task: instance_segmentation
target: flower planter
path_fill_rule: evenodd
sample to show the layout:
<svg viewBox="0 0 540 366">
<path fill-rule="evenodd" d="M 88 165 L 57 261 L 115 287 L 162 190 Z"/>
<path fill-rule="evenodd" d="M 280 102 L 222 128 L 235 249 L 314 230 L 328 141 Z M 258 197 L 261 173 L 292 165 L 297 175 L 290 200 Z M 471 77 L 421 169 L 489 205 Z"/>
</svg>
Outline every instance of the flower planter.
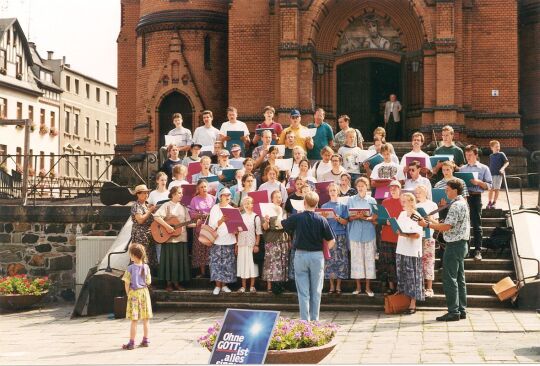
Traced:
<svg viewBox="0 0 540 366">
<path fill-rule="evenodd" d="M 336 342 L 335 339 L 323 346 L 306 348 L 281 350 L 268 350 L 265 362 L 267 364 L 316 364 L 322 361 L 336 346 Z"/>
<path fill-rule="evenodd" d="M 29 308 L 40 302 L 47 295 L 48 291 L 47 291 L 38 295 L 28 294 L 29 295 L 12 294 L 0 295 L 0 308 L 8 310 L 20 310 Z"/>
</svg>

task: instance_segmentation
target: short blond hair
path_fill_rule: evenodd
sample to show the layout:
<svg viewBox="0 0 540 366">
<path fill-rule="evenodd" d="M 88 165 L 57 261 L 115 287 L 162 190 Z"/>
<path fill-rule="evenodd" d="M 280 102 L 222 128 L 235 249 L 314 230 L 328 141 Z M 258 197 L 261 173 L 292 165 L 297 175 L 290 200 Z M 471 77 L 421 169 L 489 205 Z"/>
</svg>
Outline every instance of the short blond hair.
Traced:
<svg viewBox="0 0 540 366">
<path fill-rule="evenodd" d="M 500 142 L 497 140 L 493 140 L 489 142 L 489 146 L 492 147 L 496 145 L 500 145 Z"/>
<path fill-rule="evenodd" d="M 241 207 L 245 207 L 243 206 L 249 202 L 253 202 L 254 201 L 252 197 L 248 196 L 244 197 L 241 201 Z"/>
<path fill-rule="evenodd" d="M 407 200 L 412 203 L 412 207 L 413 206 L 415 210 L 416 208 L 416 198 L 413 194 L 409 192 L 406 192 L 401 194 L 401 197 Z"/>
<path fill-rule="evenodd" d="M 453 135 L 454 134 L 454 130 L 452 126 L 448 125 L 445 125 L 442 129 L 443 132 L 449 132 Z"/>
<path fill-rule="evenodd" d="M 306 204 L 309 208 L 316 208 L 318 204 L 319 200 L 319 196 L 316 192 L 312 191 L 309 192 L 305 194 L 304 200 Z"/>
<path fill-rule="evenodd" d="M 184 176 L 187 174 L 187 170 L 186 166 L 185 166 L 181 164 L 178 164 L 173 167 L 172 172 L 173 176 L 175 176 L 179 174 L 183 174 Z"/>
<path fill-rule="evenodd" d="M 386 130 L 382 127 L 378 126 L 373 132 L 373 136 L 378 135 L 382 136 L 382 138 L 385 138 L 386 136 Z"/>
<path fill-rule="evenodd" d="M 423 133 L 419 132 L 416 132 L 412 134 L 411 139 L 411 140 L 415 138 L 416 137 L 420 137 L 421 139 L 422 144 L 425 140 Z"/>
</svg>

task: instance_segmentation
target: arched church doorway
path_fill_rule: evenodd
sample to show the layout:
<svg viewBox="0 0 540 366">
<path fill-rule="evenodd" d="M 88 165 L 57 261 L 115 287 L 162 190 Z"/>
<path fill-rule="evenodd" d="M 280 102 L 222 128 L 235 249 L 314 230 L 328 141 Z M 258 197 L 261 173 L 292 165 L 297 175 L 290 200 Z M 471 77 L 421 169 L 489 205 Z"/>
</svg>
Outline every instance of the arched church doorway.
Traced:
<svg viewBox="0 0 540 366">
<path fill-rule="evenodd" d="M 401 93 L 401 64 L 380 58 L 361 58 L 344 63 L 338 66 L 337 71 L 337 109 L 338 115 L 347 114 L 351 119 L 351 127 L 358 128 L 366 140 L 371 141 L 373 130 L 378 126 L 384 126 L 384 106 L 389 97 L 393 93 L 403 100 Z"/>
<path fill-rule="evenodd" d="M 165 140 L 164 136 L 175 127 L 172 121 L 172 117 L 174 113 L 181 113 L 183 117 L 183 127 L 192 130 L 193 124 L 193 111 L 192 106 L 188 98 L 184 94 L 174 91 L 166 96 L 161 102 L 158 108 L 159 124 L 159 146 L 165 146 Z"/>
</svg>

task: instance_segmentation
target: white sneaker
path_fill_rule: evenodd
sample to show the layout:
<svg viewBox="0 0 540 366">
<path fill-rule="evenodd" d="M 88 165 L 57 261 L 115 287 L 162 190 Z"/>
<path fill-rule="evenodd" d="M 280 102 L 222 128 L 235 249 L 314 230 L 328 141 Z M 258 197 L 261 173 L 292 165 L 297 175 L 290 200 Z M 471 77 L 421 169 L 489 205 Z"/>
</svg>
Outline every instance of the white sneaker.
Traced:
<svg viewBox="0 0 540 366">
<path fill-rule="evenodd" d="M 434 291 L 431 289 L 426 289 L 425 292 L 425 297 L 430 298 L 434 296 Z"/>
<path fill-rule="evenodd" d="M 352 292 L 353 295 L 357 295 L 360 294 L 360 291 L 356 290 Z"/>
<path fill-rule="evenodd" d="M 366 291 L 366 293 L 368 296 L 369 297 L 374 297 L 374 292 L 372 291 Z"/>
<path fill-rule="evenodd" d="M 250 293 L 256 293 L 257 291 L 255 287 L 250 287 Z"/>
<path fill-rule="evenodd" d="M 477 250 L 475 254 L 474 259 L 478 261 L 481 261 L 482 259 L 481 251 Z"/>
<path fill-rule="evenodd" d="M 240 293 L 245 293 L 246 291 L 247 290 L 243 287 L 242 287 L 237 291 Z"/>
<path fill-rule="evenodd" d="M 219 295 L 219 294 L 221 290 L 220 288 L 216 286 L 213 291 L 213 295 Z"/>
<path fill-rule="evenodd" d="M 222 289 L 223 292 L 225 293 L 229 293 L 233 292 L 227 287 L 229 286 L 223 286 Z"/>
</svg>

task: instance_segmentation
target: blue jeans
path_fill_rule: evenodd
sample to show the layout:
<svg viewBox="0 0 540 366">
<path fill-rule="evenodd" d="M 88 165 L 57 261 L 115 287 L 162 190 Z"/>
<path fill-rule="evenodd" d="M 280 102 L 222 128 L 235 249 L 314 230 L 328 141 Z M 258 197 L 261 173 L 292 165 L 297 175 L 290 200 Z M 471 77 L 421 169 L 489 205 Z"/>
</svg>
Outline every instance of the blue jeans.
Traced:
<svg viewBox="0 0 540 366">
<path fill-rule="evenodd" d="M 302 320 L 318 320 L 319 316 L 320 304 L 324 278 L 324 257 L 322 251 L 316 251 L 312 252 L 300 250 L 296 250 L 294 258 L 295 277 L 295 281 L 297 289 L 300 312 L 300 316 Z"/>
</svg>

